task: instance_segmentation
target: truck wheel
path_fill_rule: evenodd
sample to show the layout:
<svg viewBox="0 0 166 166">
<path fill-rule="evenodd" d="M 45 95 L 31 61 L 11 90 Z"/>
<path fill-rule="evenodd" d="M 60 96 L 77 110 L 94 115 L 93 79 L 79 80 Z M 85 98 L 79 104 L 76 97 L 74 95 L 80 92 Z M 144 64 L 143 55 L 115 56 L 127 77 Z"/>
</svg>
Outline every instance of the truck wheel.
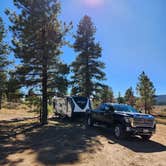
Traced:
<svg viewBox="0 0 166 166">
<path fill-rule="evenodd" d="M 142 139 L 146 141 L 148 141 L 151 137 L 153 135 L 141 135 Z"/>
<path fill-rule="evenodd" d="M 93 124 L 93 120 L 91 116 L 89 115 L 87 118 L 87 125 L 91 127 L 92 127 L 94 123 Z"/>
<path fill-rule="evenodd" d="M 114 129 L 114 133 L 116 138 L 119 139 L 123 139 L 125 136 L 125 132 L 122 127 L 121 125 L 116 125 Z"/>
</svg>

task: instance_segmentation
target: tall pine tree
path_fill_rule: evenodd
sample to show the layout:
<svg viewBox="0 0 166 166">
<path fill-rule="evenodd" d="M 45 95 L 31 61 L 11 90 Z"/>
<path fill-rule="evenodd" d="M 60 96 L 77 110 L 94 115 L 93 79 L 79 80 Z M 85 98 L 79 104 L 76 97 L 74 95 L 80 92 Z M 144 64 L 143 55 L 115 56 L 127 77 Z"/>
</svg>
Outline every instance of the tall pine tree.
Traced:
<svg viewBox="0 0 166 166">
<path fill-rule="evenodd" d="M 67 94 L 68 84 L 69 84 L 68 81 L 67 76 L 69 72 L 69 67 L 66 65 L 62 63 L 59 63 L 57 66 L 57 73 L 55 73 L 53 79 L 51 80 L 56 80 L 55 82 L 49 81 L 48 84 L 48 88 L 49 86 L 48 93 L 49 91 L 51 96 L 52 96 L 51 94 L 58 96 L 61 96 L 62 97 L 66 95 Z"/>
<path fill-rule="evenodd" d="M 133 106 L 134 106 L 136 101 L 135 100 L 134 93 L 132 87 L 130 87 L 130 88 L 126 90 L 124 98 L 125 99 L 125 103 L 130 105 Z"/>
<path fill-rule="evenodd" d="M 108 102 L 113 103 L 114 99 L 114 97 L 113 93 L 112 88 L 106 85 L 105 84 L 100 94 L 100 98 L 99 96 L 101 102 L 104 103 Z"/>
<path fill-rule="evenodd" d="M 72 86 L 73 86 L 72 90 L 72 94 L 78 95 L 82 95 L 88 97 L 91 95 L 95 95 L 102 85 L 101 82 L 104 78 L 105 74 L 102 70 L 105 66 L 103 62 L 101 62 L 99 58 L 102 56 L 102 49 L 100 45 L 100 44 L 95 42 L 95 37 L 96 29 L 90 17 L 88 16 L 84 16 L 80 23 L 79 22 L 77 33 L 75 37 L 74 49 L 78 54 L 78 55 L 75 61 L 71 64 L 74 75 L 72 77 Z"/>
<path fill-rule="evenodd" d="M 144 108 L 145 112 L 146 113 L 150 113 L 150 109 L 151 110 L 154 103 L 155 90 L 154 86 L 152 82 L 145 73 L 146 72 L 142 72 L 139 77 L 139 79 L 138 77 L 139 81 L 136 88 L 138 93 L 140 96 L 140 100 Z"/>
<path fill-rule="evenodd" d="M 5 88 L 6 78 L 7 77 L 6 74 L 7 74 L 6 72 L 6 68 L 9 63 L 8 59 L 7 58 L 8 51 L 8 47 L 6 43 L 4 41 L 5 35 L 6 35 L 4 26 L 2 18 L 0 16 L 0 108 L 1 110 L 2 96 L 5 91 L 4 92 Z"/>
<path fill-rule="evenodd" d="M 15 71 L 10 71 L 8 75 L 8 77 L 6 83 L 6 87 L 5 91 L 6 89 L 6 93 L 7 101 L 10 102 L 16 102 L 20 101 L 21 96 L 22 98 L 21 90 L 20 92 L 21 86 L 19 80 L 16 78 Z"/>
<path fill-rule="evenodd" d="M 117 101 L 120 105 L 121 104 L 125 103 L 124 97 L 122 97 L 120 92 L 119 91 Z"/>
<path fill-rule="evenodd" d="M 15 57 L 20 59 L 21 63 L 18 68 L 17 74 L 24 85 L 32 86 L 37 87 L 41 90 L 42 94 L 42 108 L 41 123 L 46 125 L 47 121 L 48 112 L 47 108 L 48 92 L 49 85 L 52 88 L 57 82 L 60 72 L 60 68 L 66 67 L 60 60 L 60 56 L 61 52 L 60 49 L 64 43 L 64 35 L 68 32 L 69 28 L 66 24 L 62 24 L 58 19 L 60 11 L 60 2 L 57 0 L 14 0 L 14 4 L 21 12 L 12 12 L 8 10 L 6 12 L 9 16 L 10 20 L 12 23 L 11 29 L 13 33 L 13 50 L 15 54 Z"/>
</svg>

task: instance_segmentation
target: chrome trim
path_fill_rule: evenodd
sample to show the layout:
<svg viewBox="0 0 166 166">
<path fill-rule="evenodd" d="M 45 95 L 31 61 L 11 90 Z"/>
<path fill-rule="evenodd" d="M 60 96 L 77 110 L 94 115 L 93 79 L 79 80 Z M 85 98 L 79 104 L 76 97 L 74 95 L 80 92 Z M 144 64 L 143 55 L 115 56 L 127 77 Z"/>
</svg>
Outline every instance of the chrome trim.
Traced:
<svg viewBox="0 0 166 166">
<path fill-rule="evenodd" d="M 133 127 L 152 127 L 150 128 L 154 127 L 155 124 L 153 119 L 149 119 L 139 118 L 134 118 L 133 121 Z"/>
</svg>

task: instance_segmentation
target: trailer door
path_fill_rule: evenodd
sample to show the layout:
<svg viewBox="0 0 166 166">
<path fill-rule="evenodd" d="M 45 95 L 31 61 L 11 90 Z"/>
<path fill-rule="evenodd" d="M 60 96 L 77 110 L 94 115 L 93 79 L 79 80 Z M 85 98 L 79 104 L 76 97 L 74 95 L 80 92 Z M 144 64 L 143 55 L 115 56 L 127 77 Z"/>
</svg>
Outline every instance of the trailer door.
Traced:
<svg viewBox="0 0 166 166">
<path fill-rule="evenodd" d="M 67 116 L 70 117 L 72 116 L 72 112 L 71 99 L 70 97 L 67 97 L 66 102 L 67 109 L 66 112 Z"/>
</svg>

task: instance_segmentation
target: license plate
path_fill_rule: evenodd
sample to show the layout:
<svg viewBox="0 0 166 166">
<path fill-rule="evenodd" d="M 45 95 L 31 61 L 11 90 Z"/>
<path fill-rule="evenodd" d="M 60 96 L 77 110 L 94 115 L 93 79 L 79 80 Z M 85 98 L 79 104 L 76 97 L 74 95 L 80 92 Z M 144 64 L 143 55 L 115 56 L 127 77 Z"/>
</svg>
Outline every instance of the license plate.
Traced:
<svg viewBox="0 0 166 166">
<path fill-rule="evenodd" d="M 150 131 L 147 129 L 143 129 L 144 134 L 145 133 L 148 133 Z"/>
</svg>

